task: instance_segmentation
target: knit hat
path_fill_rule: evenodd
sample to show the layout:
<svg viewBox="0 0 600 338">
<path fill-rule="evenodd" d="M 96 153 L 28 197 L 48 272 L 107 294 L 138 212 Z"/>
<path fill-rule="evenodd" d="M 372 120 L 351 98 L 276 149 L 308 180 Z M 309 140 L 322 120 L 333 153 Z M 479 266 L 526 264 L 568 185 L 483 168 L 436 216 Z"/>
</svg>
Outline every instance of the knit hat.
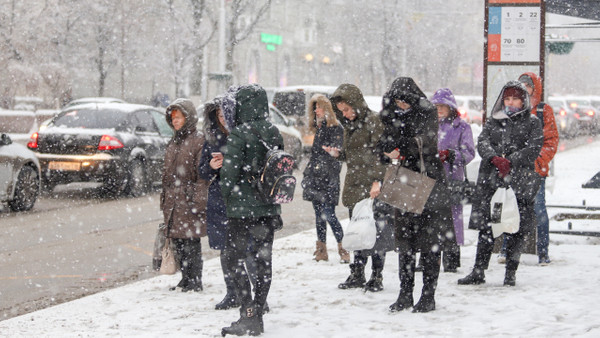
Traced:
<svg viewBox="0 0 600 338">
<path fill-rule="evenodd" d="M 453 94 L 450 89 L 446 88 L 442 88 L 437 90 L 432 97 L 430 101 L 434 105 L 438 104 L 442 104 L 447 105 L 453 109 L 458 111 L 458 107 L 455 99 Z"/>
<path fill-rule="evenodd" d="M 522 90 L 521 88 L 515 87 L 509 87 L 504 90 L 502 97 L 503 100 L 508 97 L 517 97 L 521 99 L 522 101 L 526 101 L 525 100 L 527 93 Z"/>
</svg>

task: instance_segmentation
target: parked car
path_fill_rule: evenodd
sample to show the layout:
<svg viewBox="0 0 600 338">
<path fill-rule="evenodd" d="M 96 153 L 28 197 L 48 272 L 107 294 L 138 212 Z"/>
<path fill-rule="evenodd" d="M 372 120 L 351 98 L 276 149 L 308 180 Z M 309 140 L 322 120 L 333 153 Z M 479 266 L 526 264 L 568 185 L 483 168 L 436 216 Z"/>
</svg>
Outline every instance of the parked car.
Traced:
<svg viewBox="0 0 600 338">
<path fill-rule="evenodd" d="M 126 102 L 122 100 L 117 98 L 107 97 L 83 97 L 85 98 L 81 98 L 73 100 L 66 104 L 62 109 L 66 109 L 77 105 L 92 103 L 124 103 Z"/>
<path fill-rule="evenodd" d="M 295 128 L 295 121 L 287 117 L 273 105 L 269 103 L 269 119 L 273 125 L 277 127 L 283 138 L 285 150 L 295 158 L 297 163 L 299 163 L 303 156 L 302 134 Z"/>
<path fill-rule="evenodd" d="M 548 98 L 548 104 L 553 108 L 555 115 L 558 131 L 566 137 L 573 137 L 578 135 L 583 132 L 586 133 L 595 133 L 598 128 L 597 116 L 595 109 L 589 105 L 588 101 L 572 97 L 560 96 L 552 96 Z"/>
<path fill-rule="evenodd" d="M 318 94 L 322 94 L 328 97 L 332 95 L 337 87 L 331 86 L 309 85 L 296 86 L 280 87 L 275 90 L 273 97 L 272 104 L 284 115 L 289 119 L 295 121 L 295 126 L 300 132 L 302 136 L 302 142 L 304 151 L 308 152 L 312 145 L 315 136 L 309 130 L 306 111 L 306 107 L 313 95 Z"/>
<path fill-rule="evenodd" d="M 470 96 L 456 95 L 455 97 L 457 104 L 458 108 L 458 112 L 461 118 L 470 123 L 481 125 L 483 121 L 483 101 L 482 97 L 478 96 Z"/>
<path fill-rule="evenodd" d="M 32 134 L 28 147 L 35 152 L 40 162 L 42 175 L 42 187 L 47 190 L 51 190 L 58 184 L 65 184 L 73 182 L 102 182 L 102 192 L 115 196 L 126 193 L 136 196 L 144 195 L 151 184 L 160 183 L 166 146 L 173 133 L 165 119 L 164 109 L 143 105 L 123 103 L 94 103 L 85 105 L 78 105 L 64 110 L 49 122 L 45 129 Z"/>
<path fill-rule="evenodd" d="M 7 203 L 9 208 L 13 211 L 26 211 L 31 209 L 35 204 L 40 188 L 40 164 L 34 153 L 27 149 L 24 145 L 12 142 L 11 138 L 3 132 L 0 136 L 0 202 Z"/>
</svg>

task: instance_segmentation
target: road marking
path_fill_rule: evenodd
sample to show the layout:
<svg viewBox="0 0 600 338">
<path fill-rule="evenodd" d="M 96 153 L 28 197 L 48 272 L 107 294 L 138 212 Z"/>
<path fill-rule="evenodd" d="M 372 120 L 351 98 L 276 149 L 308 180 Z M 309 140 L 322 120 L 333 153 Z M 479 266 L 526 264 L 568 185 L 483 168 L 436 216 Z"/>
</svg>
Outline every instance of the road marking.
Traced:
<svg viewBox="0 0 600 338">
<path fill-rule="evenodd" d="M 125 244 L 124 246 L 129 248 L 135 251 L 140 252 L 149 256 L 153 256 L 153 253 L 150 252 L 145 250 L 145 249 L 135 246 L 129 244 Z"/>
<path fill-rule="evenodd" d="M 26 279 L 24 280 L 33 279 L 46 279 L 67 278 L 81 278 L 84 276 L 82 275 L 55 275 L 51 276 L 12 276 L 4 277 L 0 276 L 0 280 L 11 280 Z"/>
</svg>

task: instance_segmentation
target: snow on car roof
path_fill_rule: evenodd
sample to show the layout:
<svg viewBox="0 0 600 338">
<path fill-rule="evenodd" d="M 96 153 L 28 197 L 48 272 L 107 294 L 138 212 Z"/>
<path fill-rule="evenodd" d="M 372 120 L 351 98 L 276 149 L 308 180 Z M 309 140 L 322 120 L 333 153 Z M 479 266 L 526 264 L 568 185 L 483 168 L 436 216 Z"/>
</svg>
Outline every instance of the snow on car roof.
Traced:
<svg viewBox="0 0 600 338">
<path fill-rule="evenodd" d="M 80 109 L 114 109 L 119 110 L 125 112 L 131 112 L 142 109 L 146 109 L 161 110 L 159 108 L 147 105 L 127 103 L 83 103 L 85 104 L 80 104 L 68 107 L 62 110 L 64 111 Z"/>
</svg>

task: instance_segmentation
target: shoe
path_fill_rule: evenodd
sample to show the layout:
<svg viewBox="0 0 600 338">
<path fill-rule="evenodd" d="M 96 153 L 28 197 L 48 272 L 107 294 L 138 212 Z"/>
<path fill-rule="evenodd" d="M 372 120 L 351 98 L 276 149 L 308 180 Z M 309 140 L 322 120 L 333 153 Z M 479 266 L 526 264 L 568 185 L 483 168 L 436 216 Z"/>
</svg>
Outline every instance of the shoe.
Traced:
<svg viewBox="0 0 600 338">
<path fill-rule="evenodd" d="M 410 308 L 413 307 L 413 298 L 411 293 L 411 295 L 407 295 L 400 292 L 398 298 L 395 303 L 391 304 L 389 307 L 389 311 L 393 313 L 395 312 L 399 312 Z"/>
<path fill-rule="evenodd" d="M 506 270 L 503 285 L 506 286 L 515 286 L 516 284 L 516 270 Z"/>
<path fill-rule="evenodd" d="M 215 305 L 215 310 L 226 310 L 232 308 L 239 307 L 241 304 L 238 300 L 235 294 L 231 293 L 227 293 L 222 301 Z"/>
<path fill-rule="evenodd" d="M 317 241 L 316 244 L 316 250 L 314 254 L 315 256 L 314 260 L 318 262 L 322 260 L 324 261 L 328 261 L 328 255 L 327 251 L 326 244 L 325 242 Z"/>
<path fill-rule="evenodd" d="M 202 284 L 198 284 L 200 285 L 190 285 L 186 286 L 181 289 L 181 292 L 191 292 L 189 291 L 198 292 L 203 291 L 203 287 Z"/>
<path fill-rule="evenodd" d="M 342 243 L 338 243 L 338 253 L 340 257 L 340 263 L 343 264 L 348 264 L 350 261 L 350 256 L 349 252 L 342 247 Z"/>
<path fill-rule="evenodd" d="M 187 279 L 181 279 L 177 285 L 172 287 L 169 287 L 169 291 L 180 291 L 185 287 L 186 287 L 188 283 Z"/>
<path fill-rule="evenodd" d="M 498 256 L 497 261 L 500 264 L 505 264 L 506 262 L 506 255 L 502 253 L 501 252 Z"/>
<path fill-rule="evenodd" d="M 431 296 L 422 296 L 419 300 L 414 306 L 412 312 L 415 313 L 424 313 L 429 312 L 435 310 L 435 301 L 433 297 Z"/>
<path fill-rule="evenodd" d="M 373 292 L 379 292 L 383 290 L 382 278 L 382 269 L 377 269 L 373 271 L 369 281 L 365 283 L 364 290 L 366 292 L 368 291 Z"/>
<path fill-rule="evenodd" d="M 261 310 L 255 305 L 251 305 L 240 310 L 240 318 L 237 322 L 232 322 L 230 326 L 222 328 L 221 334 L 224 338 L 227 334 L 232 335 L 242 336 L 244 335 L 257 336 L 264 333 L 264 325 Z"/>
<path fill-rule="evenodd" d="M 340 289 L 361 288 L 365 286 L 366 280 L 364 274 L 364 265 L 354 263 L 356 264 L 350 264 L 351 272 L 350 276 L 346 280 L 346 281 L 338 285 L 339 290 Z"/>
<path fill-rule="evenodd" d="M 461 285 L 476 285 L 485 283 L 485 276 L 483 270 L 475 268 L 470 274 L 463 278 L 458 280 L 458 284 Z"/>
<path fill-rule="evenodd" d="M 550 265 L 551 261 L 548 257 L 542 257 L 544 258 L 539 258 L 539 265 L 544 266 Z"/>
</svg>

